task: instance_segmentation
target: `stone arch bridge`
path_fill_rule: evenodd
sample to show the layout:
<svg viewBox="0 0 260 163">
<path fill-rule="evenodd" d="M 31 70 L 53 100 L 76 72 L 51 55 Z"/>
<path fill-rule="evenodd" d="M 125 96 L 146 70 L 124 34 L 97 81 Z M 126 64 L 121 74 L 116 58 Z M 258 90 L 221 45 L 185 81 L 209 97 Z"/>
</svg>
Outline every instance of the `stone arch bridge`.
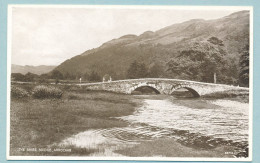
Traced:
<svg viewBox="0 0 260 163">
<path fill-rule="evenodd" d="M 249 92 L 249 88 L 246 88 L 233 86 L 221 84 L 206 83 L 193 81 L 174 79 L 151 78 L 150 78 L 145 78 L 141 79 L 136 79 L 122 80 L 107 82 L 91 83 L 87 83 L 77 84 L 88 90 L 102 90 L 114 92 L 119 93 L 130 94 L 135 90 L 138 88 L 143 87 L 148 87 L 152 88 L 155 92 L 162 94 L 166 94 L 170 95 L 171 94 L 176 90 L 181 88 L 185 88 L 191 92 L 194 96 L 198 97 L 204 95 L 213 93 L 218 92 L 230 90 L 239 90 Z"/>
</svg>

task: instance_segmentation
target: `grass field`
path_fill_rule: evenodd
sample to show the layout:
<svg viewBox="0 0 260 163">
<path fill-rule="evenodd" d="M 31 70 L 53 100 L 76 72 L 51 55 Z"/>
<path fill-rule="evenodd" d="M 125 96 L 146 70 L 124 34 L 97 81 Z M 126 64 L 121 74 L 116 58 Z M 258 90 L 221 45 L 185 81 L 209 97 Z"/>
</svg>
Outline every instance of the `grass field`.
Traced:
<svg viewBox="0 0 260 163">
<path fill-rule="evenodd" d="M 127 125 L 126 122 L 113 118 L 112 117 L 122 116 L 131 114 L 134 110 L 136 104 L 131 101 L 131 96 L 104 92 L 85 92 L 81 90 L 69 92 L 62 88 L 64 91 L 62 99 L 36 99 L 32 97 L 18 98 L 12 98 L 11 107 L 10 131 L 11 138 L 10 142 L 11 151 L 11 155 L 41 155 L 41 152 L 25 152 L 18 149 L 21 148 L 29 148 L 38 147 L 45 148 L 52 144 L 57 143 L 63 139 L 74 134 L 90 129 L 108 128 L 115 127 L 123 127 Z M 90 152 L 95 152 L 82 149 L 74 149 L 74 153 L 87 155 Z M 33 90 L 30 85 L 23 85 L 19 86 L 29 91 Z M 55 152 L 51 154 L 55 156 Z"/>
</svg>

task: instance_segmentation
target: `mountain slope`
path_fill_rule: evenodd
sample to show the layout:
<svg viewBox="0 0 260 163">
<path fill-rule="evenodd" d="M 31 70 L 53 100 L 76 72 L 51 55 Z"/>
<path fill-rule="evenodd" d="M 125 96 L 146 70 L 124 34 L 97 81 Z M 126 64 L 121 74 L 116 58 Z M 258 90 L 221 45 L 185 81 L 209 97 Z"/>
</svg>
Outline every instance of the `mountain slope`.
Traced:
<svg viewBox="0 0 260 163">
<path fill-rule="evenodd" d="M 148 31 L 138 36 L 134 35 L 126 35 L 116 39 L 107 42 L 98 48 L 89 50 L 80 55 L 79 55 L 67 60 L 55 68 L 64 74 L 77 74 L 81 76 L 85 73 L 89 73 L 95 71 L 102 76 L 109 73 L 114 79 L 122 79 L 126 78 L 127 71 L 131 63 L 137 60 L 145 63 L 148 68 L 153 66 L 155 63 L 159 64 L 163 67 L 164 71 L 161 77 L 177 78 L 171 72 L 167 71 L 167 63 L 179 55 L 181 51 L 195 48 L 207 52 L 221 52 L 225 53 L 225 59 L 229 62 L 234 63 L 237 68 L 231 71 L 236 71 L 239 67 L 238 62 L 244 47 L 249 43 L 249 11 L 240 11 L 219 19 L 209 20 L 196 19 L 177 24 L 174 24 L 154 32 Z M 234 78 L 238 78 L 237 76 L 238 72 L 230 72 Z M 220 44 L 215 43 L 213 39 L 217 40 Z"/>
<path fill-rule="evenodd" d="M 48 66 L 44 65 L 36 66 L 27 66 L 29 65 L 24 66 L 12 64 L 12 65 L 11 69 L 12 73 L 18 73 L 25 74 L 29 72 L 39 75 L 45 73 L 47 73 L 53 70 L 56 66 Z"/>
</svg>

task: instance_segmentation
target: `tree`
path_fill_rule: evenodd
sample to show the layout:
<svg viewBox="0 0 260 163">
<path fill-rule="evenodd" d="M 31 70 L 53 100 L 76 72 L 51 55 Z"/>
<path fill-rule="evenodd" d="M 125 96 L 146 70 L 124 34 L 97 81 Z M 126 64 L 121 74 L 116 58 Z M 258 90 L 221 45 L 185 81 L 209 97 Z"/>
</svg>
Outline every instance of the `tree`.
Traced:
<svg viewBox="0 0 260 163">
<path fill-rule="evenodd" d="M 162 76 L 164 72 L 163 73 L 163 69 L 161 65 L 157 63 L 155 63 L 149 70 L 148 78 L 149 77 L 154 78 L 158 78 Z"/>
<path fill-rule="evenodd" d="M 76 80 L 78 80 L 82 77 L 82 73 L 80 72 L 76 72 Z"/>
<path fill-rule="evenodd" d="M 148 76 L 148 69 L 144 63 L 139 63 L 137 73 L 137 78 L 144 78 Z"/>
<path fill-rule="evenodd" d="M 63 75 L 60 71 L 56 70 L 53 70 L 51 74 L 51 78 L 54 79 L 60 79 L 58 80 L 63 79 Z"/>
<path fill-rule="evenodd" d="M 88 80 L 89 80 L 90 75 L 88 73 L 89 72 L 84 73 L 83 78 L 83 79 L 87 81 Z"/>
<path fill-rule="evenodd" d="M 25 81 L 25 76 L 23 74 L 19 73 L 12 73 L 11 76 L 12 80 L 17 81 Z"/>
<path fill-rule="evenodd" d="M 50 74 L 46 73 L 43 74 L 42 75 L 41 73 L 40 78 L 45 79 L 49 79 L 50 78 Z"/>
<path fill-rule="evenodd" d="M 136 61 L 134 61 L 129 67 L 127 73 L 127 77 L 130 79 L 144 78 L 148 76 L 148 70 L 145 64 L 143 63 L 139 63 Z"/>
<path fill-rule="evenodd" d="M 63 77 L 63 78 L 68 80 L 72 78 L 71 77 L 69 73 L 67 72 L 66 72 Z"/>
<path fill-rule="evenodd" d="M 42 83 L 48 83 L 48 79 L 50 79 L 50 74 L 46 73 L 42 74 L 39 76 L 39 81 L 37 82 Z"/>
<path fill-rule="evenodd" d="M 35 79 L 39 77 L 37 74 L 35 74 L 28 72 L 29 73 L 25 74 L 25 81 L 30 82 L 35 81 Z"/>
<path fill-rule="evenodd" d="M 137 74 L 136 74 L 138 70 L 138 65 L 137 61 L 133 61 L 135 62 L 132 62 L 129 68 L 128 67 L 127 76 L 130 80 L 131 79 L 137 78 Z"/>
<path fill-rule="evenodd" d="M 97 72 L 93 71 L 92 71 L 89 77 L 89 81 L 93 81 L 97 82 L 101 81 L 101 77 L 100 76 Z"/>
<path fill-rule="evenodd" d="M 239 77 L 239 84 L 242 86 L 249 87 L 249 45 L 246 45 L 242 54 L 239 61 L 240 66 Z"/>
<path fill-rule="evenodd" d="M 191 47 L 189 50 L 185 50 L 181 51 L 177 57 L 172 59 L 167 63 L 168 69 L 176 78 L 180 78 L 189 80 L 193 80 L 205 82 L 209 82 L 213 83 L 214 81 L 214 73 L 218 74 L 217 75 L 217 80 L 221 83 L 225 83 L 226 78 L 225 77 L 226 70 L 228 69 L 225 58 L 224 57 L 226 53 L 225 51 L 220 49 L 216 50 L 216 46 L 215 45 L 211 45 L 207 43 L 208 44 L 202 45 L 196 45 L 196 47 Z"/>
<path fill-rule="evenodd" d="M 24 75 L 20 73 L 13 73 L 11 74 L 12 80 L 19 81 L 28 82 L 37 81 L 35 80 L 40 78 L 39 77 L 37 74 L 35 74 L 28 72 L 28 73 Z"/>
</svg>

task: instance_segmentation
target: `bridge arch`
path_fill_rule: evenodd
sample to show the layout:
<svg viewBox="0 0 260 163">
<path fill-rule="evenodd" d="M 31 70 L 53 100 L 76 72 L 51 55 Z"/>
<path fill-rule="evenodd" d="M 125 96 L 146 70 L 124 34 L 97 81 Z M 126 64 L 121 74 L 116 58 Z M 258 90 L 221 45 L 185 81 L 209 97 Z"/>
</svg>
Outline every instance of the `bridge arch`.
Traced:
<svg viewBox="0 0 260 163">
<path fill-rule="evenodd" d="M 130 94 L 134 91 L 141 88 L 147 87 L 154 91 L 156 94 L 161 94 L 161 93 L 157 87 L 151 84 L 141 83 L 143 84 L 140 84 L 131 88 L 130 90 Z"/>
<path fill-rule="evenodd" d="M 190 92 L 194 97 L 200 97 L 200 93 L 199 95 L 198 91 L 195 90 L 192 86 L 188 85 L 179 85 L 175 87 L 171 90 L 170 94 L 172 94 L 177 90 L 183 88 L 184 88 Z"/>
</svg>

